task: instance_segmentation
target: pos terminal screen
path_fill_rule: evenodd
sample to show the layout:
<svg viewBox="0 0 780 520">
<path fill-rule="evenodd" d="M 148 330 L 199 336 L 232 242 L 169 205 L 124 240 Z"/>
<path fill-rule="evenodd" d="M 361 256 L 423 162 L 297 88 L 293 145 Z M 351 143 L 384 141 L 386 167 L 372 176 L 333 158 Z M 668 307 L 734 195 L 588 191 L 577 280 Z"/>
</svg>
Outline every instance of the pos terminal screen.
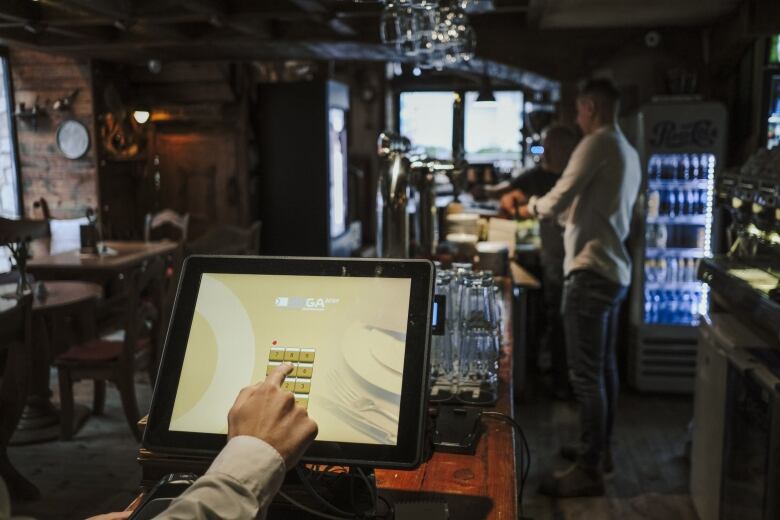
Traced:
<svg viewBox="0 0 780 520">
<path fill-rule="evenodd" d="M 319 426 L 318 441 L 390 445 L 397 444 L 411 284 L 411 278 L 353 277 L 202 273 L 169 426 L 170 431 L 227 434 L 227 413 L 241 389 L 264 379 L 267 373 L 282 362 L 293 363 L 294 369 L 282 387 L 293 394 L 297 404 L 304 406 Z"/>
</svg>

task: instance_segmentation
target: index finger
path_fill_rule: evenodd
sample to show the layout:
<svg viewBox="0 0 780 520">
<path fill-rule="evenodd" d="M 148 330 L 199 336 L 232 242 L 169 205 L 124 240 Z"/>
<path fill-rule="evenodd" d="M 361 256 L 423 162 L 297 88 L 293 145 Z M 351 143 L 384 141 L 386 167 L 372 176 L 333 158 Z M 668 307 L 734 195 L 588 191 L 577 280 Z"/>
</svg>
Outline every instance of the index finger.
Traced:
<svg viewBox="0 0 780 520">
<path fill-rule="evenodd" d="M 287 375 L 291 373 L 293 369 L 293 365 L 289 363 L 283 363 L 278 366 L 266 377 L 265 382 L 266 382 L 275 386 L 280 387 L 284 381 Z"/>
</svg>

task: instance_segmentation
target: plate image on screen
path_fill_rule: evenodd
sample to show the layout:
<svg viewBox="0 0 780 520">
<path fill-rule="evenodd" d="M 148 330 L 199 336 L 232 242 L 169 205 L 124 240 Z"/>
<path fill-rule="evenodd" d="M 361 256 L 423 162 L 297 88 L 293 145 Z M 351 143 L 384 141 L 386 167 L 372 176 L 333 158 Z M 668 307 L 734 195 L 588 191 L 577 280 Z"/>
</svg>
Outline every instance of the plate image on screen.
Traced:
<svg viewBox="0 0 780 520">
<path fill-rule="evenodd" d="M 223 434 L 227 432 L 227 413 L 241 388 L 261 381 L 274 366 L 286 361 L 294 364 L 294 372 L 285 380 L 284 388 L 294 393 L 296 402 L 306 408 L 319 427 L 317 441 L 393 445 L 397 443 L 411 285 L 411 278 L 268 275 L 204 272 L 201 277 L 169 425 L 170 431 Z"/>
</svg>

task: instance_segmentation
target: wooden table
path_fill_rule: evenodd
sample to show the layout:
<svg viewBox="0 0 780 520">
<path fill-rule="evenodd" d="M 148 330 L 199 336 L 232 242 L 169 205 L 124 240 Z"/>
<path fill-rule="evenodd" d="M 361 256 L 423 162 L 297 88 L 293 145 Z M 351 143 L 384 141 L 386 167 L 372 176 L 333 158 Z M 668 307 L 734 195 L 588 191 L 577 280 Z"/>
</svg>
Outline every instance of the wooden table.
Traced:
<svg viewBox="0 0 780 520">
<path fill-rule="evenodd" d="M 110 278 L 126 272 L 149 258 L 171 254 L 179 247 L 179 243 L 168 241 L 153 242 L 131 241 L 104 241 L 104 245 L 117 254 L 82 254 L 78 251 L 70 251 L 52 255 L 45 254 L 33 257 L 28 263 L 28 272 L 32 274 L 39 280 L 66 279 L 76 279 L 94 281 L 98 283 L 106 283 Z"/>
<path fill-rule="evenodd" d="M 50 401 L 51 392 L 49 388 L 49 370 L 50 364 L 57 350 L 63 347 L 61 342 L 66 335 L 67 319 L 71 318 L 78 324 L 82 338 L 94 335 L 95 303 L 103 294 L 102 288 L 94 283 L 78 281 L 50 281 L 44 283 L 47 293 L 44 298 L 39 297 L 37 289 L 32 308 L 33 330 L 33 351 L 30 390 L 26 406 L 16 432 L 11 440 L 12 444 L 39 442 L 56 438 L 59 433 L 59 413 Z M 15 284 L 0 285 L 0 293 L 12 292 L 15 288 Z"/>
<path fill-rule="evenodd" d="M 452 520 L 477 520 L 515 520 L 517 516 L 518 483 L 516 465 L 515 431 L 506 423 L 493 420 L 484 420 L 484 432 L 477 446 L 475 456 L 435 452 L 430 459 L 415 470 L 376 470 L 379 493 L 395 501 L 443 500 L 448 503 Z M 172 457 L 150 452 L 141 448 L 139 458 L 142 468 L 142 490 L 147 489 L 168 472 L 186 472 L 203 473 L 209 464 L 202 460 Z M 513 392 L 513 363 L 512 312 L 505 312 L 504 332 L 499 375 L 499 399 L 491 409 L 514 417 Z M 505 309 L 510 309 L 513 304 L 511 279 L 503 279 Z M 133 509 L 139 502 L 137 498 L 128 508 Z M 145 418 L 138 424 L 142 429 L 145 425 Z"/>
</svg>

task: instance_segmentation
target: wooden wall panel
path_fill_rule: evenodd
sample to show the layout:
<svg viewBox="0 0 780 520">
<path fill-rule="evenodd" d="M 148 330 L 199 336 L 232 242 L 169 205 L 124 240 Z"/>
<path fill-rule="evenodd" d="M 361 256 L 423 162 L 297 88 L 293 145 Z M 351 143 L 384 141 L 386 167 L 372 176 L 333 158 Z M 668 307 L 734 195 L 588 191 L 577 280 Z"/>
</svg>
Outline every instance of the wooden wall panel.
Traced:
<svg viewBox="0 0 780 520">
<path fill-rule="evenodd" d="M 15 101 L 30 106 L 36 103 L 45 109 L 45 115 L 39 118 L 37 131 L 30 122 L 17 120 L 17 128 L 25 215 L 32 215 L 32 203 L 42 197 L 46 199 L 55 218 L 70 218 L 83 216 L 87 207 L 97 208 L 97 176 L 95 156 L 95 136 L 93 120 L 93 104 L 89 62 L 25 49 L 11 49 L 10 56 Z M 63 120 L 74 118 L 86 125 L 90 133 L 90 149 L 83 158 L 75 160 L 66 159 L 58 149 L 55 141 L 57 128 Z M 77 88 L 79 92 L 70 110 L 59 112 L 52 109 L 52 102 L 70 93 Z"/>
</svg>

